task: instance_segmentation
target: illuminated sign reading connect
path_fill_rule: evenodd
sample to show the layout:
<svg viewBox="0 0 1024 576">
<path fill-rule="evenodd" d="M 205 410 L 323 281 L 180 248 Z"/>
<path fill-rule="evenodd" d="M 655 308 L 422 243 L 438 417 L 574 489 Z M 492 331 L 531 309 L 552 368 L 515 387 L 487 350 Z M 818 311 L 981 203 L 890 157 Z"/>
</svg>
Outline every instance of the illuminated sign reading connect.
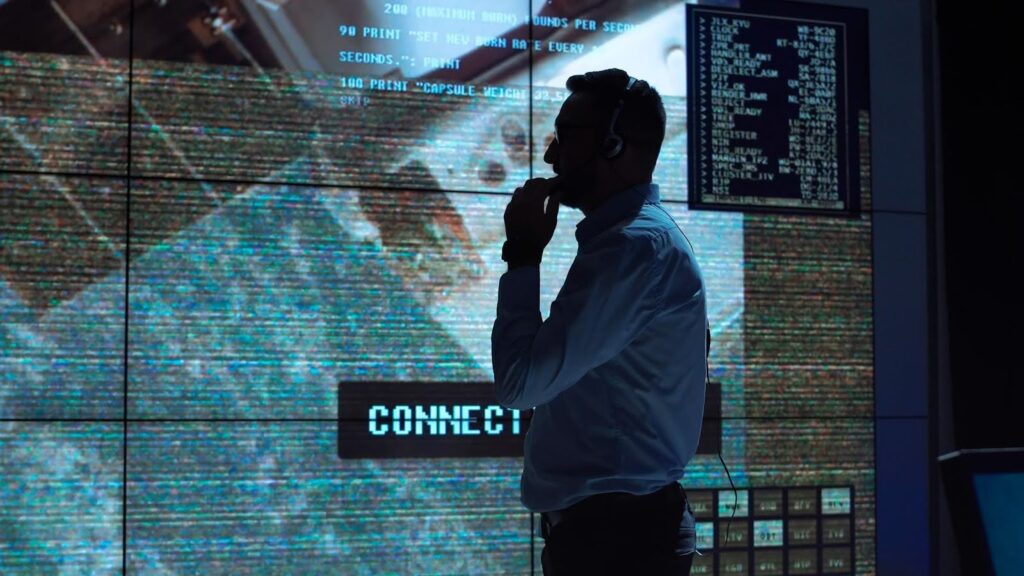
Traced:
<svg viewBox="0 0 1024 576">
<path fill-rule="evenodd" d="M 358 381 L 339 383 L 338 402 L 338 455 L 340 459 L 385 458 L 490 458 L 495 457 L 522 458 L 525 438 L 529 431 L 533 410 L 518 410 L 504 407 L 497 403 L 494 382 Z"/>
<path fill-rule="evenodd" d="M 521 429 L 520 411 L 505 409 L 497 405 L 484 406 L 476 405 L 453 405 L 450 410 L 447 405 L 395 405 L 392 409 L 385 405 L 375 404 L 369 408 L 369 431 L 371 435 L 380 436 L 391 434 L 398 436 L 413 435 L 499 435 L 503 433 L 518 435 Z M 506 420 L 505 424 L 497 420 Z M 510 430 L 505 432 L 507 426 Z"/>
</svg>

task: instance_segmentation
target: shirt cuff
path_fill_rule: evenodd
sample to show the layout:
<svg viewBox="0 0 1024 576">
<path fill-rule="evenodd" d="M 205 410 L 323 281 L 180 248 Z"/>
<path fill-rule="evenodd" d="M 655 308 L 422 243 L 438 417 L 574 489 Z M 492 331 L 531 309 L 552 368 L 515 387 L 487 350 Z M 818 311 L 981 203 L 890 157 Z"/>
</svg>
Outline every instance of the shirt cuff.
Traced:
<svg viewBox="0 0 1024 576">
<path fill-rule="evenodd" d="M 499 279 L 498 298 L 498 305 L 499 311 L 519 312 L 523 311 L 539 313 L 540 307 L 539 293 L 540 289 L 540 271 L 539 266 L 529 265 L 515 268 L 504 273 Z"/>
</svg>

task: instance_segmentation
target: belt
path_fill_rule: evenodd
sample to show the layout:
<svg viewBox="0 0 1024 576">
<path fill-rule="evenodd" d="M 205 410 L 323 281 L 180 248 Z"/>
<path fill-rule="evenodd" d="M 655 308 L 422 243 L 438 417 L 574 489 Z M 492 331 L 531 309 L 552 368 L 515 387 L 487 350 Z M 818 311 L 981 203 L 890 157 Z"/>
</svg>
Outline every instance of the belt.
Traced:
<svg viewBox="0 0 1024 576">
<path fill-rule="evenodd" d="M 590 508 L 603 502 L 613 501 L 617 499 L 652 499 L 664 496 L 670 490 L 678 488 L 682 494 L 685 503 L 686 495 L 685 491 L 678 482 L 673 482 L 650 494 L 640 495 L 624 492 L 603 493 L 592 495 L 564 509 L 541 512 L 542 533 L 546 536 L 549 531 L 568 516 L 581 510 Z"/>
</svg>

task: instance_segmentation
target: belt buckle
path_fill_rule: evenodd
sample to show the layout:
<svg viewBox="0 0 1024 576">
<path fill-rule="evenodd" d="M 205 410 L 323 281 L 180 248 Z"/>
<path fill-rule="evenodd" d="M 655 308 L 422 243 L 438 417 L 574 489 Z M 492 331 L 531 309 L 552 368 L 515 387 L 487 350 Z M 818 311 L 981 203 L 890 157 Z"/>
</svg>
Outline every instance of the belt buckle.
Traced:
<svg viewBox="0 0 1024 576">
<path fill-rule="evenodd" d="M 564 512 L 561 510 L 557 510 L 548 512 L 549 520 L 552 528 L 560 522 L 564 517 Z"/>
<path fill-rule="evenodd" d="M 563 519 L 564 515 L 561 511 L 555 511 L 545 512 L 541 513 L 541 531 L 543 539 L 547 539 L 555 526 Z"/>
</svg>

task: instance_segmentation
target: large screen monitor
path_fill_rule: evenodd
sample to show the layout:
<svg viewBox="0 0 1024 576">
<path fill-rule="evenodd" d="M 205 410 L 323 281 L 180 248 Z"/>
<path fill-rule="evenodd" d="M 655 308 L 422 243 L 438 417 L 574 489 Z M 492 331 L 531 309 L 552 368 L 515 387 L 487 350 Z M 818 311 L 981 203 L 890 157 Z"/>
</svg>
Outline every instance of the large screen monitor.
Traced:
<svg viewBox="0 0 1024 576">
<path fill-rule="evenodd" d="M 791 573 L 873 573 L 875 569 L 874 325 L 871 196 L 863 189 L 859 216 L 820 218 L 817 214 L 698 210 L 688 197 L 688 54 L 695 48 L 685 2 L 677 0 L 406 0 L 0 0 L 0 494 L 0 565 L 3 573 L 63 572 L 155 574 L 504 574 L 541 573 L 539 520 L 520 504 L 521 446 L 529 414 L 487 412 L 493 390 L 490 343 L 504 240 L 503 211 L 516 187 L 530 177 L 553 175 L 543 160 L 570 74 L 617 67 L 651 83 L 662 95 L 668 121 L 655 177 L 664 206 L 691 239 L 705 278 L 711 331 L 710 390 L 701 447 L 680 480 L 699 507 L 700 550 L 694 574 L 753 573 L 756 565 L 784 567 Z M 578 249 L 573 227 L 584 215 L 566 208 L 543 259 L 540 284 L 541 313 L 546 316 Z M 454 428 L 397 418 L 418 409 L 461 411 Z"/>
</svg>

